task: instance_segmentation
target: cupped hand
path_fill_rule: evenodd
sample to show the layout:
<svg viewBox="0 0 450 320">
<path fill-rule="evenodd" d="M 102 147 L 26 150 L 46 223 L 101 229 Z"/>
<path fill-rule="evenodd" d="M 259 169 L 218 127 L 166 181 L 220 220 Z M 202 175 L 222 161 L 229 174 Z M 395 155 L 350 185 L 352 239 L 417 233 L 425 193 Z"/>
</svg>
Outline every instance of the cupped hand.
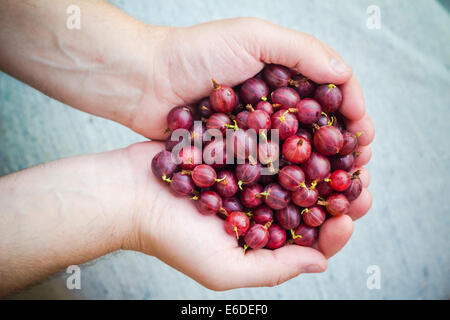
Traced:
<svg viewBox="0 0 450 320">
<path fill-rule="evenodd" d="M 341 85 L 344 98 L 341 111 L 351 132 L 364 132 L 359 138 L 360 154 L 355 165 L 360 169 L 364 188 L 360 197 L 352 203 L 349 215 L 329 218 L 322 227 L 319 238 L 312 248 L 288 245 L 276 250 L 251 250 L 244 255 L 235 238 L 226 234 L 223 229 L 223 222 L 218 216 L 208 217 L 200 215 L 190 199 L 175 198 L 163 181 L 159 181 L 150 173 L 149 160 L 164 147 L 154 141 L 129 147 L 130 160 L 140 181 L 140 208 L 135 219 L 138 232 L 136 237 L 132 242 L 135 249 L 153 255 L 209 288 L 220 290 L 251 286 L 271 286 L 279 284 L 301 273 L 322 272 L 327 268 L 327 259 L 342 249 L 349 239 L 353 230 L 353 220 L 362 217 L 370 208 L 372 199 L 367 187 L 369 183 L 369 173 L 362 167 L 370 160 L 371 154 L 370 144 L 374 136 L 374 128 L 366 112 L 361 88 L 351 69 L 334 50 L 310 35 L 281 27 L 263 20 L 247 18 L 216 21 L 186 28 L 168 28 L 163 31 L 158 44 L 153 51 L 151 71 L 141 102 L 133 113 L 132 129 L 152 139 L 165 139 L 166 117 L 170 109 L 177 105 L 189 105 L 209 95 L 212 89 L 211 78 L 215 78 L 219 83 L 234 86 L 257 74 L 266 63 L 281 64 L 296 70 L 318 83 L 333 83 Z"/>
<path fill-rule="evenodd" d="M 244 254 L 243 249 L 238 244 L 235 237 L 227 234 L 224 229 L 223 220 L 216 216 L 204 216 L 198 212 L 192 199 L 174 196 L 167 183 L 159 180 L 152 174 L 149 163 L 153 156 L 163 149 L 163 144 L 158 142 L 143 142 L 127 148 L 128 159 L 135 182 L 133 206 L 134 236 L 126 241 L 126 248 L 140 251 L 152 255 L 209 288 L 216 290 L 225 290 L 234 288 L 256 286 L 272 286 L 277 285 L 302 273 L 313 273 L 326 271 L 327 259 L 340 250 L 350 238 L 353 228 L 352 219 L 346 215 L 329 219 L 323 225 L 318 239 L 313 248 L 303 247 L 291 244 L 275 250 L 264 249 L 249 250 Z M 353 208 L 356 215 L 362 215 L 364 208 Z M 365 173 L 360 175 L 366 185 Z"/>
<path fill-rule="evenodd" d="M 141 134 L 152 139 L 165 139 L 166 117 L 170 109 L 177 105 L 192 105 L 212 92 L 212 78 L 229 86 L 234 86 L 257 74 L 263 67 L 265 63 L 281 64 L 296 70 L 318 83 L 331 83 L 340 84 L 344 94 L 344 99 L 341 111 L 351 122 L 350 126 L 356 130 L 364 129 L 366 134 L 360 140 L 363 146 L 369 144 L 373 137 L 373 127 L 366 115 L 362 90 L 351 69 L 334 50 L 312 36 L 295 30 L 284 28 L 264 20 L 253 18 L 239 18 L 211 22 L 184 28 L 158 28 L 158 37 L 153 37 L 152 55 L 148 58 L 149 70 L 143 95 L 132 116 L 131 128 Z"/>
<path fill-rule="evenodd" d="M 332 83 L 339 84 L 344 96 L 340 111 L 346 119 L 347 130 L 356 133 L 362 133 L 358 138 L 360 154 L 354 164 L 358 168 L 368 163 L 371 157 L 370 144 L 374 137 L 374 127 L 367 113 L 361 87 L 352 70 L 332 48 L 309 34 L 282 27 L 267 21 L 255 18 L 237 18 L 210 22 L 185 28 L 158 28 L 158 39 L 152 50 L 153 54 L 149 61 L 151 71 L 149 75 L 141 101 L 135 109 L 129 126 L 135 131 L 152 139 L 167 139 L 166 117 L 170 109 L 177 105 L 190 105 L 209 95 L 212 89 L 211 78 L 215 78 L 218 82 L 231 86 L 239 84 L 258 73 L 268 63 L 280 64 L 296 70 L 318 83 Z M 372 198 L 366 187 L 359 198 L 352 205 L 350 216 L 354 219 L 359 218 L 370 209 Z M 366 170 L 364 176 L 368 185 L 369 176 Z"/>
</svg>

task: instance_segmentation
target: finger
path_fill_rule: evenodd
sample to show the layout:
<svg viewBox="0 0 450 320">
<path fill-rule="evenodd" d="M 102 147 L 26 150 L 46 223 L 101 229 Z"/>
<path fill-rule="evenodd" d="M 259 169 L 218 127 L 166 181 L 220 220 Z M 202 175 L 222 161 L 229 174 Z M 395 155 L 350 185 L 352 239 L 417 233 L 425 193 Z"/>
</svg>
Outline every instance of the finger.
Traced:
<svg viewBox="0 0 450 320">
<path fill-rule="evenodd" d="M 356 150 L 359 154 L 356 157 L 354 162 L 354 166 L 356 167 L 360 167 L 366 165 L 370 160 L 372 155 L 372 151 L 370 146 L 361 146 Z"/>
<path fill-rule="evenodd" d="M 273 286 L 278 285 L 302 273 L 315 273 L 324 272 L 327 267 L 327 259 L 317 250 L 292 244 L 293 245 L 287 245 L 275 250 L 263 249 L 249 251 L 243 256 L 242 249 L 238 249 L 239 261 L 234 261 L 228 268 L 229 270 L 228 275 L 235 274 L 234 276 L 230 276 L 227 284 L 230 288 L 239 287 Z"/>
<path fill-rule="evenodd" d="M 358 120 L 362 119 L 366 112 L 366 109 L 362 90 L 360 85 L 358 81 L 353 74 L 352 77 L 346 82 L 340 86 L 342 93 L 343 99 L 342 104 L 339 110 L 347 119 L 352 120 Z"/>
<path fill-rule="evenodd" d="M 280 64 L 296 70 L 314 81 L 318 83 L 329 83 L 342 84 L 349 80 L 352 74 L 351 68 L 336 54 L 326 45 L 311 35 L 291 29 L 285 28 L 264 20 L 247 18 L 243 20 L 247 25 L 245 30 L 252 30 L 245 45 L 249 46 L 248 50 L 257 58 L 266 63 Z"/>
<path fill-rule="evenodd" d="M 363 188 L 362 192 L 358 198 L 351 202 L 350 207 L 348 214 L 353 220 L 357 220 L 363 216 L 368 212 L 372 205 L 372 197 L 370 192 L 367 188 Z"/>
<path fill-rule="evenodd" d="M 361 133 L 358 138 L 358 142 L 360 146 L 365 146 L 371 143 L 374 139 L 375 131 L 372 121 L 366 113 L 363 118 L 359 120 L 355 121 L 346 121 L 346 126 L 347 130 L 355 134 Z"/>
<path fill-rule="evenodd" d="M 359 177 L 362 183 L 363 188 L 367 188 L 370 184 L 370 177 L 369 173 L 367 169 L 363 167 L 358 167 L 360 168 L 354 168 L 351 173 L 353 173 L 357 171 L 358 169 L 360 172 Z"/>
<path fill-rule="evenodd" d="M 335 216 L 327 219 L 320 229 L 318 244 L 320 250 L 324 255 L 327 259 L 331 257 L 338 252 L 343 248 L 350 238 L 353 232 L 353 224 L 352 220 L 349 216 L 345 215 Z"/>
</svg>

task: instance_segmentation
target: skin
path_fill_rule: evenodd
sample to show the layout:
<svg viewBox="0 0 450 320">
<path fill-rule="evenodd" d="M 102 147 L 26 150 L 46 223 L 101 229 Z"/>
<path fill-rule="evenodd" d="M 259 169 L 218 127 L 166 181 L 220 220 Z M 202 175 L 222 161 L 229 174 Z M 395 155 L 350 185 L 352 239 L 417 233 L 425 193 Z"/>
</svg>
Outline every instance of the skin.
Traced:
<svg viewBox="0 0 450 320">
<path fill-rule="evenodd" d="M 221 218 L 200 216 L 188 198 L 175 198 L 150 172 L 150 161 L 163 147 L 164 132 L 166 115 L 173 106 L 193 103 L 210 93 L 212 76 L 220 83 L 233 86 L 253 76 L 263 68 L 264 63 L 277 63 L 295 69 L 318 83 L 333 83 L 341 85 L 344 97 L 342 111 L 352 132 L 365 132 L 359 138 L 361 154 L 357 162 L 360 167 L 369 161 L 371 153 L 369 145 L 375 135 L 373 125 L 366 111 L 362 91 L 350 68 L 335 51 L 312 36 L 255 18 L 245 18 L 221 20 L 184 28 L 147 26 L 102 1 L 36 1 L 0 0 L 0 67 L 3 71 L 54 98 L 83 111 L 116 121 L 152 140 L 115 151 L 60 160 L 0 177 L 0 295 L 3 296 L 33 283 L 72 264 L 80 264 L 119 249 L 136 250 L 154 256 L 211 289 L 224 290 L 241 287 L 277 285 L 302 273 L 323 272 L 327 267 L 327 260 L 343 248 L 353 232 L 353 220 L 361 217 L 370 209 L 372 198 L 368 190 L 369 176 L 364 168 L 361 177 L 364 187 L 362 195 L 352 203 L 349 215 L 332 218 L 326 221 L 313 248 L 288 245 L 273 251 L 265 249 L 248 251 L 244 256 L 235 238 L 225 234 Z M 70 4 L 79 4 L 82 14 L 82 30 L 65 29 L 67 15 L 62 14 Z"/>
</svg>

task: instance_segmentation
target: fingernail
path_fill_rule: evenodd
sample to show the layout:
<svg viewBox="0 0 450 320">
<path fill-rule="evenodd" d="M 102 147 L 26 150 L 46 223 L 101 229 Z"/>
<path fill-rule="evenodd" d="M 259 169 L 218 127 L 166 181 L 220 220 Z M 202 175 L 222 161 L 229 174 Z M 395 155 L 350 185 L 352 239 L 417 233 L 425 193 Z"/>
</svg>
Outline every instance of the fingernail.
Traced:
<svg viewBox="0 0 450 320">
<path fill-rule="evenodd" d="M 323 272 L 322 268 L 318 265 L 317 264 L 313 264 L 311 265 L 306 266 L 302 269 L 302 273 L 318 273 Z"/>
<path fill-rule="evenodd" d="M 350 67 L 341 60 L 334 57 L 330 59 L 330 66 L 336 73 L 341 74 L 349 71 Z"/>
</svg>

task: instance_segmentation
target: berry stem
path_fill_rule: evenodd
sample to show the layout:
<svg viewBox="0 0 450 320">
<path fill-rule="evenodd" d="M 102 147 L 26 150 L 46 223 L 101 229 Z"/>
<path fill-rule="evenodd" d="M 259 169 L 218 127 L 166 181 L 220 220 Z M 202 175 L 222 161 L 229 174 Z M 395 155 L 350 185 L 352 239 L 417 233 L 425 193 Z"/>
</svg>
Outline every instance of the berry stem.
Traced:
<svg viewBox="0 0 450 320">
<path fill-rule="evenodd" d="M 238 125 L 237 124 L 236 120 L 233 119 L 234 124 L 233 125 L 229 124 L 225 124 L 226 127 L 229 128 L 234 129 L 236 131 L 240 130 L 239 129 Z"/>
<path fill-rule="evenodd" d="M 297 87 L 299 86 L 299 82 L 295 80 L 291 79 L 289 79 L 288 82 L 289 85 Z"/>
<path fill-rule="evenodd" d="M 269 162 L 267 165 L 269 169 L 270 172 L 274 174 L 278 173 L 276 172 L 278 171 L 274 168 L 273 163 L 274 162 Z"/>
<path fill-rule="evenodd" d="M 335 116 L 331 116 L 331 120 L 327 123 L 328 126 L 332 126 L 336 120 Z"/>
<path fill-rule="evenodd" d="M 362 171 L 358 170 L 354 172 L 351 177 L 352 180 L 358 178 L 361 173 L 361 172 Z"/>
<path fill-rule="evenodd" d="M 217 82 L 214 78 L 211 79 L 213 84 L 213 89 L 216 90 L 220 89 L 220 84 L 218 83 Z"/>
<path fill-rule="evenodd" d="M 248 104 L 244 107 L 251 112 L 254 112 L 255 111 L 252 105 L 250 104 Z"/>
<path fill-rule="evenodd" d="M 236 235 L 236 239 L 239 240 L 239 236 L 237 227 L 235 226 L 234 225 L 234 230 Z"/>
<path fill-rule="evenodd" d="M 267 199 L 270 193 L 267 191 L 265 192 L 259 193 L 254 196 L 257 198 L 262 198 L 260 197 L 265 196 L 265 199 Z"/>
<path fill-rule="evenodd" d="M 296 235 L 294 230 L 291 228 L 290 230 L 292 238 L 293 239 L 302 238 L 302 235 L 298 234 L 299 235 Z"/>
<path fill-rule="evenodd" d="M 267 142 L 268 140 L 266 133 L 266 130 L 264 129 L 259 132 L 261 133 L 259 133 L 264 142 Z"/>
<path fill-rule="evenodd" d="M 286 110 L 282 115 L 280 118 L 280 121 L 285 122 L 285 116 L 288 112 L 289 114 L 289 110 Z"/>
</svg>

